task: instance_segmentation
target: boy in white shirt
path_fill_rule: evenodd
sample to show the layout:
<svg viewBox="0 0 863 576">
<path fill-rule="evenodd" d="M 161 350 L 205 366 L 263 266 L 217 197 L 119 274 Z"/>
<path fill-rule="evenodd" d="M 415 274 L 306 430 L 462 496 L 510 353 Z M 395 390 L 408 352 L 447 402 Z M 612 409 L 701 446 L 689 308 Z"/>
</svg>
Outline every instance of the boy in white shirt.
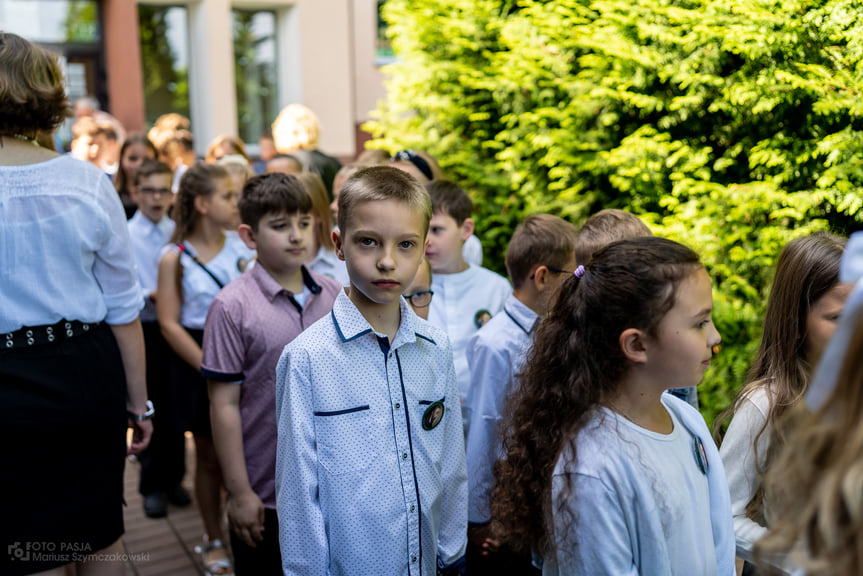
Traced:
<svg viewBox="0 0 863 576">
<path fill-rule="evenodd" d="M 140 283 L 145 295 L 145 305 L 141 317 L 145 340 L 148 396 L 158 408 L 154 417 L 154 434 L 149 447 L 138 456 L 141 466 L 139 490 L 143 497 L 144 512 L 149 518 L 165 517 L 167 511 L 166 501 L 182 506 L 190 503 L 189 495 L 181 485 L 185 472 L 185 439 L 173 413 L 174 405 L 167 370 L 167 345 L 161 333 L 156 318 L 155 297 L 159 259 L 174 230 L 175 224 L 167 214 L 173 200 L 171 191 L 172 171 L 165 163 L 146 159 L 138 169 L 130 192 L 133 200 L 138 206 L 138 210 L 128 222 L 128 227 Z"/>
<path fill-rule="evenodd" d="M 507 573 L 532 574 L 530 558 L 516 554 L 508 549 L 500 549 L 490 533 L 491 518 L 489 496 L 494 483 L 493 464 L 503 454 L 500 431 L 507 399 L 517 386 L 516 378 L 532 340 L 535 326 L 551 307 L 561 285 L 575 270 L 575 227 L 557 216 L 538 214 L 527 217 L 514 232 L 507 249 L 505 262 L 514 290 L 505 303 L 503 312 L 497 315 L 472 336 L 467 345 L 467 356 L 471 377 L 471 386 L 462 411 L 471 418 L 466 443 L 469 486 L 469 523 L 468 572 L 473 576 Z"/>
<path fill-rule="evenodd" d="M 465 353 L 468 340 L 486 321 L 502 310 L 505 302 L 512 291 L 510 284 L 505 278 L 485 268 L 469 265 L 463 258 L 463 244 L 474 231 L 474 223 L 470 217 L 472 202 L 466 192 L 452 181 L 438 180 L 430 183 L 427 188 L 432 200 L 433 211 L 429 231 L 429 242 L 426 254 L 433 271 L 432 289 L 435 295 L 430 306 L 429 322 L 447 332 L 451 343 L 460 396 L 462 403 L 467 396 L 470 383 L 470 374 Z M 465 416 L 465 432 L 469 423 Z"/>
<path fill-rule="evenodd" d="M 467 484 L 459 400 L 447 334 L 418 318 L 401 295 L 412 283 L 424 253 L 431 208 L 428 194 L 414 178 L 392 167 L 377 166 L 360 170 L 345 183 L 339 196 L 339 229 L 334 235 L 337 255 L 346 262 L 351 284 L 337 296 L 332 312 L 311 326 L 286 347 L 277 367 L 276 402 L 278 429 L 276 495 L 283 569 L 286 575 L 388 574 L 463 574 L 467 524 Z"/>
</svg>

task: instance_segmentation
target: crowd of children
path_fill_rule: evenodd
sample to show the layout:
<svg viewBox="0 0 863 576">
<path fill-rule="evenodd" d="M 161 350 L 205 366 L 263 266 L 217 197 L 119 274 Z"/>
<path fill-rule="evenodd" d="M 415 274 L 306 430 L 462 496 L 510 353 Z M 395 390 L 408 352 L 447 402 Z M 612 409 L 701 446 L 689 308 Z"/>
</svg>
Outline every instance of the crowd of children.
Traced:
<svg viewBox="0 0 863 576">
<path fill-rule="evenodd" d="M 601 210 L 577 227 L 555 215 L 529 214 L 514 232 L 504 256 L 508 279 L 485 268 L 468 192 L 445 177 L 434 157 L 410 149 L 380 159 L 369 154 L 346 167 L 317 149 L 317 121 L 309 109 L 295 104 L 282 111 L 256 161 L 236 137 L 221 136 L 210 146 L 205 163 L 195 160 L 189 121 L 175 114 L 161 118 L 147 136 L 132 133 L 111 157 L 109 141 L 118 133 L 88 115 L 76 123 L 72 155 L 105 170 L 113 157 L 114 185 L 129 218 L 128 233 L 143 298 L 140 315 L 146 348 L 147 388 L 155 424 L 151 442 L 138 456 L 144 512 L 154 518 L 193 501 L 184 488 L 186 430 L 195 441 L 194 499 L 203 523 L 202 561 L 210 575 L 464 574 L 721 575 L 765 573 L 854 574 L 863 569 L 863 473 L 859 358 L 863 348 L 859 279 L 861 245 L 823 232 L 791 240 L 778 259 L 758 353 L 738 398 L 716 427 L 731 421 L 719 449 L 698 410 L 696 390 L 722 337 L 713 323 L 712 278 L 692 248 L 654 235 L 637 217 L 620 210 Z"/>
</svg>

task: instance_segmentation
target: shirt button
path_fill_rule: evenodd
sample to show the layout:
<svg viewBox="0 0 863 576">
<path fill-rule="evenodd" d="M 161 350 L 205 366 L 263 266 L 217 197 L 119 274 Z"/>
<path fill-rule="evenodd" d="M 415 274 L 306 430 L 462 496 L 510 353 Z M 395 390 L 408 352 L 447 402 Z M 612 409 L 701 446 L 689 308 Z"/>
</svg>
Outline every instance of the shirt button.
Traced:
<svg viewBox="0 0 863 576">
<path fill-rule="evenodd" d="M 395 406 L 396 409 L 400 409 L 400 403 L 396 403 Z"/>
<path fill-rule="evenodd" d="M 406 460 L 408 456 L 407 453 L 403 453 L 403 460 Z"/>
<path fill-rule="evenodd" d="M 415 508 L 415 506 L 413 505 L 410 506 L 410 511 L 413 512 L 414 512 Z"/>
<path fill-rule="evenodd" d="M 416 556 L 412 556 L 411 559 L 412 563 L 416 563 L 417 559 L 417 557 Z"/>
</svg>

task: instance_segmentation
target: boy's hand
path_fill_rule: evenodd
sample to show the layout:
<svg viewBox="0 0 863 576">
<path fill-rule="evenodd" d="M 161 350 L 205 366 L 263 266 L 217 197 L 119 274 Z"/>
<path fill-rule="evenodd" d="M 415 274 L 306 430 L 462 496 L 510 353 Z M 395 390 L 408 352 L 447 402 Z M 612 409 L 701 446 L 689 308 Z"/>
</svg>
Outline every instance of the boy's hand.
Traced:
<svg viewBox="0 0 863 576">
<path fill-rule="evenodd" d="M 491 537 L 491 524 L 471 524 L 468 525 L 468 537 L 469 545 L 477 551 L 482 556 L 488 556 L 492 553 L 496 552 L 500 545 L 499 541 Z"/>
<path fill-rule="evenodd" d="M 256 548 L 256 541 L 263 541 L 265 511 L 261 500 L 253 491 L 249 490 L 238 494 L 229 496 L 227 511 L 230 528 L 242 541 L 252 548 Z"/>
</svg>

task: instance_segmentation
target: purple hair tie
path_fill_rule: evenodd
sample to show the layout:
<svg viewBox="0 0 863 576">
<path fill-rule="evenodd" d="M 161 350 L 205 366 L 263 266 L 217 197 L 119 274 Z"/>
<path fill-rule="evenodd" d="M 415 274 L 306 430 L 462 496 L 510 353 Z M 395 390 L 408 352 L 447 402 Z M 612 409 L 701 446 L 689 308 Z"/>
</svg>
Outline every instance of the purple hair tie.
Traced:
<svg viewBox="0 0 863 576">
<path fill-rule="evenodd" d="M 580 278 L 584 277 L 585 271 L 586 271 L 584 265 L 580 265 L 575 269 L 574 273 L 575 277 Z"/>
</svg>

